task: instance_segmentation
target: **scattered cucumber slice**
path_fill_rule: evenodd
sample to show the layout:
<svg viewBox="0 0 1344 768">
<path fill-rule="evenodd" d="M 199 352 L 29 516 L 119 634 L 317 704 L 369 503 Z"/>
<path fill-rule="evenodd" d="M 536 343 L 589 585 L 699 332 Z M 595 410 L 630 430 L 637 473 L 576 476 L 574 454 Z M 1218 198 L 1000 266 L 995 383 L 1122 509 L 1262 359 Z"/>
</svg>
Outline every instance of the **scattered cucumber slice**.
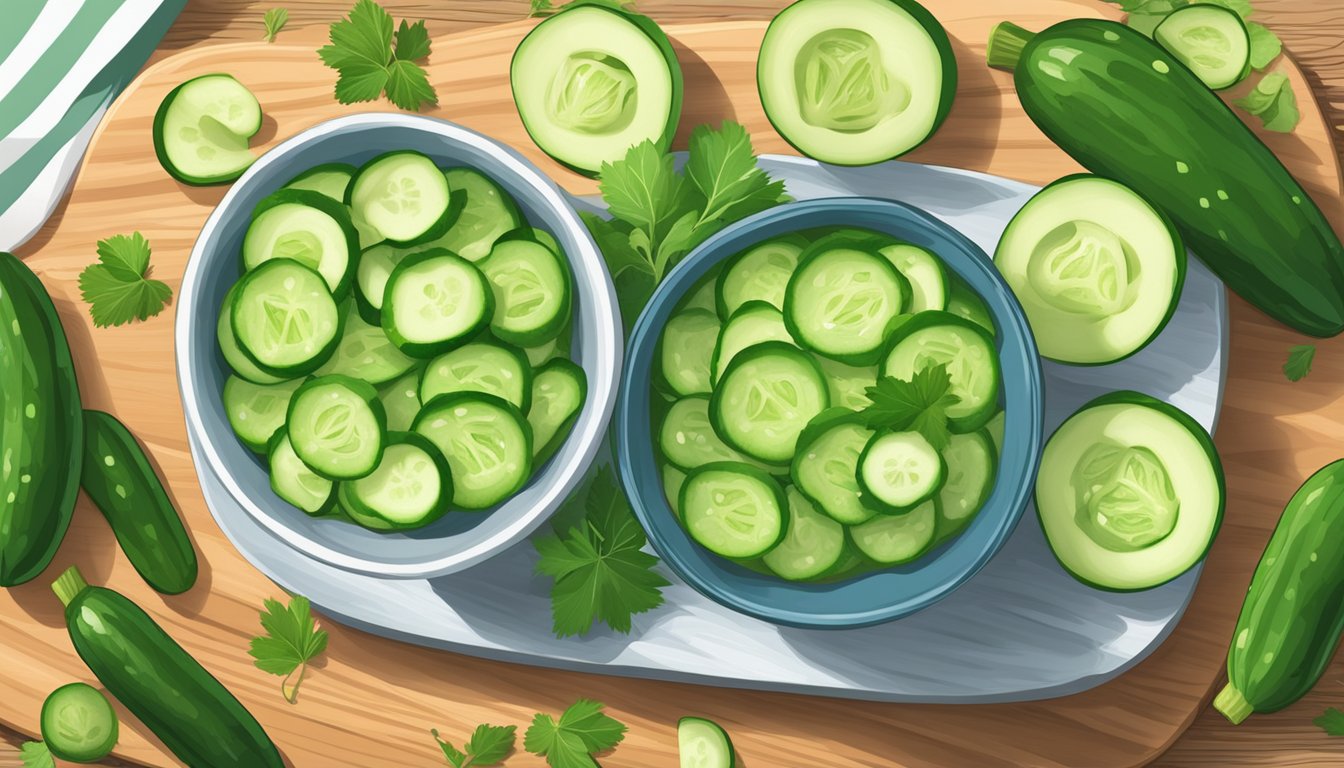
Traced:
<svg viewBox="0 0 1344 768">
<path fill-rule="evenodd" d="M 287 258 L 267 261 L 246 274 L 236 287 L 230 318 L 233 334 L 241 351 L 264 373 L 284 378 L 303 376 L 316 370 L 331 357 L 341 337 L 344 317 L 321 275 L 308 267 Z"/>
<path fill-rule="evenodd" d="M 475 342 L 450 351 L 430 361 L 422 376 L 419 393 L 420 401 L 427 403 L 440 394 L 456 392 L 482 392 L 501 397 L 525 412 L 529 407 L 532 390 L 532 370 L 521 353 L 511 348 L 485 342 Z"/>
<path fill-rule="evenodd" d="M 402 150 L 383 154 L 369 161 L 358 171 L 349 184 L 346 201 L 356 217 L 394 244 L 410 245 L 435 239 L 444 234 L 455 219 L 448 182 L 444 175 L 430 158 L 418 152 Z"/>
<path fill-rule="evenodd" d="M 1153 39 L 1193 72 L 1206 85 L 1215 91 L 1229 88 L 1244 80 L 1251 70 L 1251 44 L 1247 26 L 1238 13 L 1230 8 L 1211 4 L 1182 6 L 1166 16 L 1153 32 Z"/>
<path fill-rule="evenodd" d="M 321 516 L 330 511 L 335 499 L 335 483 L 317 474 L 302 461 L 294 451 L 286 431 L 282 429 L 275 434 L 270 444 L 268 455 L 268 464 L 271 489 L 282 499 L 311 516 Z"/>
<path fill-rule="evenodd" d="M 272 438 L 285 424 L 288 407 L 293 395 L 303 382 L 299 379 L 270 385 L 254 384 L 236 376 L 231 376 L 226 380 L 223 390 L 223 402 L 226 415 L 236 435 L 252 450 L 259 453 L 265 453 Z"/>
<path fill-rule="evenodd" d="M 63 760 L 81 763 L 97 762 L 109 754 L 119 739 L 119 721 L 112 706 L 100 691 L 84 683 L 71 683 L 55 689 L 44 701 L 40 716 L 42 740 L 53 755 Z"/>
<path fill-rule="evenodd" d="M 785 492 L 788 509 L 788 520 L 785 537 L 779 544 L 763 556 L 763 562 L 776 574 L 783 578 L 794 581 L 815 579 L 829 572 L 841 561 L 845 551 L 845 528 L 827 515 L 817 511 L 810 501 L 795 487 L 789 486 Z"/>
<path fill-rule="evenodd" d="M 342 483 L 340 490 L 343 509 L 354 511 L 361 519 L 376 518 L 386 525 L 375 527 L 386 530 L 405 530 L 425 527 L 448 512 L 453 490 L 451 470 L 442 453 L 432 442 L 419 434 L 393 431 L 387 435 L 385 448 L 378 466 L 367 476 Z"/>
<path fill-rule="evenodd" d="M 769 341 L 750 347 L 738 354 L 729 365 L 710 399 L 710 419 L 716 431 L 729 445 L 758 460 L 773 463 L 786 463 L 793 458 L 798 438 L 811 419 L 829 407 L 828 389 L 820 368 L 810 356 L 787 342 Z"/>
<path fill-rule="evenodd" d="M 565 441 L 586 400 L 587 390 L 586 376 L 581 368 L 567 359 L 555 359 L 537 371 L 532 381 L 531 407 L 527 412 L 527 419 L 532 428 L 534 447 L 534 464 L 538 466 L 548 460 Z"/>
<path fill-rule="evenodd" d="M 383 328 L 391 340 L 404 352 L 415 357 L 431 357 L 458 345 L 488 324 L 494 309 L 494 296 L 485 277 L 472 263 L 446 250 L 435 249 L 407 257 L 390 274 L 384 294 Z"/>
<path fill-rule="evenodd" d="M 943 486 L 947 477 L 946 462 L 939 453 L 918 431 L 886 431 L 875 434 L 865 447 L 858 464 L 858 477 L 860 488 L 872 499 L 884 505 L 891 511 L 905 511 L 932 499 Z"/>
<path fill-rule="evenodd" d="M 907 513 L 899 515 L 879 515 L 869 521 L 850 528 L 850 535 L 857 549 L 873 561 L 882 565 L 896 565 L 910 562 L 918 558 L 933 545 L 936 524 L 935 503 L 930 501 L 922 504 Z"/>
<path fill-rule="evenodd" d="M 521 346 L 531 346 L 553 339 L 568 325 L 571 315 L 572 290 L 569 272 L 561 257 L 546 246 L 531 240 L 512 239 L 497 242 L 486 259 L 478 264 L 494 292 L 495 307 L 490 323 L 492 333 L 502 340 Z"/>
<path fill-rule="evenodd" d="M 784 511 L 786 504 L 782 491 L 772 477 L 756 467 L 738 462 L 714 462 L 690 471 L 681 491 L 679 504 L 686 529 L 695 540 L 711 552 L 731 559 L 744 559 L 759 556 L 776 546 L 782 539 L 786 530 Z"/>
<path fill-rule="evenodd" d="M 729 736 L 723 728 L 711 720 L 695 717 L 682 717 L 678 724 L 679 768 L 733 768 L 737 765 L 734 749 Z"/>
<path fill-rule="evenodd" d="M 457 507 L 470 510 L 491 508 L 520 490 L 532 473 L 532 431 L 520 411 L 510 403 L 493 395 L 471 392 L 458 392 L 439 396 L 425 405 L 414 424 L 414 431 L 426 437 L 442 451 L 451 469 L 454 485 L 452 502 Z"/>
<path fill-rule="evenodd" d="M 385 447 L 386 415 L 375 389 L 366 382 L 338 374 L 329 374 L 306 381 L 290 399 L 286 425 L 291 444 L 298 457 L 317 474 L 331 480 L 348 480 L 368 476 L 379 464 Z"/>
<path fill-rule="evenodd" d="M 232 76 L 225 74 L 210 74 L 191 79 L 174 88 L 162 101 L 154 118 L 153 135 L 155 151 L 161 165 L 174 178 L 191 185 L 210 185 L 230 182 L 242 175 L 255 159 L 248 146 L 249 140 L 261 129 L 262 113 L 256 97 Z"/>
<path fill-rule="evenodd" d="M 317 271 L 325 280 L 333 296 L 339 301 L 348 294 L 354 275 L 359 253 L 358 235 L 350 222 L 347 209 L 342 205 L 317 192 L 297 189 L 282 189 L 265 198 L 254 210 L 252 221 L 244 237 L 242 249 L 244 269 L 251 270 L 272 259 L 290 259 Z"/>
</svg>

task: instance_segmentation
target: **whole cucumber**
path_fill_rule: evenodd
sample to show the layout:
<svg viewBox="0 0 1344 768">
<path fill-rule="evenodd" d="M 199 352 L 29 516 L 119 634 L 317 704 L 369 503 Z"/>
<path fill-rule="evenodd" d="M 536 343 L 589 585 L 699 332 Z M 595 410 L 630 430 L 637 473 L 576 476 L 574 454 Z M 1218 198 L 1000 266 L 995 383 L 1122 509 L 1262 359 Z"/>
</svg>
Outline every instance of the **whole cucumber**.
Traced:
<svg viewBox="0 0 1344 768">
<path fill-rule="evenodd" d="M 1235 724 L 1255 712 L 1273 712 L 1294 703 L 1313 687 L 1334 654 L 1344 630 L 1344 459 L 1323 467 L 1304 482 L 1287 505 L 1257 567 L 1235 629 L 1227 663 L 1229 682 L 1216 698 L 1213 705 Z"/>
<path fill-rule="evenodd" d="M 1313 200 L 1255 134 L 1189 69 L 1152 40 L 1120 23 L 1096 19 L 1071 19 L 1034 34 L 1005 21 L 992 32 L 988 53 L 989 65 L 1013 69 L 1016 91 L 1027 114 L 1054 143 L 1091 171 L 1127 185 L 1170 215 L 1190 249 L 1234 291 L 1267 315 L 1303 333 L 1319 337 L 1334 336 L 1344 330 L 1344 247 Z"/>
<path fill-rule="evenodd" d="M 51 586 L 64 605 L 68 631 L 76 651 L 101 683 L 184 763 L 193 768 L 282 768 L 283 760 L 267 734 L 240 702 L 218 681 L 132 601 L 112 590 L 88 585 L 76 566 L 69 568 Z"/>
<path fill-rule="evenodd" d="M 15 256 L 0 251 L 0 586 L 10 587 L 33 579 L 49 564 L 70 523 L 79 487 L 80 457 L 83 434 L 81 403 L 71 352 L 52 301 L 36 276 Z"/>
</svg>

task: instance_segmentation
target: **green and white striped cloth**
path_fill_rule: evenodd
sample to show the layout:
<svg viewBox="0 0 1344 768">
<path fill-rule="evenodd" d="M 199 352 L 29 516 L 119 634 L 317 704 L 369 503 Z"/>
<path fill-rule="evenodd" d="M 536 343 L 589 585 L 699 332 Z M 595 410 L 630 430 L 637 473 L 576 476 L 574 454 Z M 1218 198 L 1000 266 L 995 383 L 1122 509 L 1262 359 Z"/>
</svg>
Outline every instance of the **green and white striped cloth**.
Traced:
<svg viewBox="0 0 1344 768">
<path fill-rule="evenodd" d="M 187 0 L 0 0 L 0 250 L 13 250 L 33 235 L 56 207 L 77 170 L 92 133 L 115 96 L 132 80 L 185 4 Z"/>
</svg>

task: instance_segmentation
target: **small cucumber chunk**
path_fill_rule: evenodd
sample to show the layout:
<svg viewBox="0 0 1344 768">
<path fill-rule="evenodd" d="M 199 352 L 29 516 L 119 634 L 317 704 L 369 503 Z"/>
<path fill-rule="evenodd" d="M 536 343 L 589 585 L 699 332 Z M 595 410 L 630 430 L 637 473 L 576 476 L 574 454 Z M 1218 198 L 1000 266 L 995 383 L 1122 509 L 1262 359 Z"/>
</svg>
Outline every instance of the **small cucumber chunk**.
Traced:
<svg viewBox="0 0 1344 768">
<path fill-rule="evenodd" d="M 756 467 L 738 462 L 715 462 L 700 467 L 690 472 L 681 490 L 679 505 L 684 523 L 692 538 L 711 552 L 731 559 L 745 559 L 759 556 L 774 548 L 783 539 L 786 529 L 785 510 L 786 502 L 779 486 L 772 477 Z"/>
<path fill-rule="evenodd" d="M 294 394 L 304 382 L 300 379 L 269 385 L 254 384 L 236 376 L 231 376 L 226 380 L 223 390 L 223 402 L 226 415 L 236 435 L 252 450 L 259 453 L 267 452 L 269 443 L 273 436 L 284 426 L 290 402 Z"/>
<path fill-rule="evenodd" d="M 414 357 L 427 358 L 456 347 L 487 325 L 494 310 L 494 297 L 485 276 L 471 263 L 448 251 L 436 249 L 409 256 L 395 268 L 388 279 L 384 295 L 383 327 L 389 337 L 403 352 Z"/>
<path fill-rule="evenodd" d="M 452 502 L 456 507 L 474 510 L 490 508 L 506 500 L 524 486 L 532 472 L 533 439 L 531 428 L 519 410 L 510 403 L 494 395 L 472 392 L 458 392 L 439 396 L 425 405 L 414 424 L 414 431 L 426 437 L 442 451 L 450 467 L 454 483 Z"/>
<path fill-rule="evenodd" d="M 711 390 L 711 368 L 714 350 L 720 335 L 721 325 L 718 317 L 713 311 L 702 309 L 688 309 L 677 313 L 668 322 L 661 336 L 658 360 L 661 375 L 672 391 L 679 395 L 708 394 Z"/>
<path fill-rule="evenodd" d="M 821 355 L 857 365 L 871 364 L 879 358 L 889 324 L 907 308 L 909 288 L 891 263 L 873 250 L 871 241 L 839 234 L 817 242 L 804 252 L 787 288 L 783 314 L 789 332 L 802 346 Z"/>
<path fill-rule="evenodd" d="M 333 480 L 349 480 L 366 476 L 377 467 L 384 451 L 386 426 L 386 414 L 372 385 L 344 375 L 330 374 L 305 381 L 290 401 L 286 426 L 292 447 L 301 460 L 320 476 Z"/>
<path fill-rule="evenodd" d="M 272 259 L 290 259 L 317 271 L 326 280 L 329 290 L 338 301 L 348 295 L 359 254 L 358 236 L 350 221 L 347 208 L 317 192 L 297 189 L 282 189 L 265 198 L 255 209 L 242 246 L 244 268 L 250 270 Z"/>
<path fill-rule="evenodd" d="M 788 520 L 785 537 L 779 544 L 763 556 L 763 562 L 776 574 L 783 578 L 794 581 L 815 579 L 831 571 L 841 560 L 845 552 L 845 527 L 830 517 L 816 510 L 810 501 L 792 485 L 785 490 L 788 507 Z"/>
<path fill-rule="evenodd" d="M 302 461 L 294 451 L 286 431 L 277 432 L 271 442 L 268 459 L 270 486 L 277 496 L 311 516 L 320 516 L 330 511 L 335 497 L 335 483 L 316 473 Z"/>
<path fill-rule="evenodd" d="M 785 323 L 782 313 L 772 305 L 761 301 L 750 301 L 745 303 L 724 323 L 717 339 L 713 344 L 711 366 L 711 383 L 717 386 L 735 356 L 746 348 L 768 341 L 778 341 L 796 344 Z"/>
<path fill-rule="evenodd" d="M 448 513 L 453 495 L 451 468 L 440 451 L 429 439 L 414 433 L 388 433 L 387 444 L 377 468 L 365 477 L 342 483 L 340 491 L 343 509 L 355 511 L 361 519 L 376 518 L 387 525 L 373 526 L 376 530 L 406 530 L 424 527 Z"/>
<path fill-rule="evenodd" d="M 946 312 L 926 311 L 910 318 L 892 332 L 882 370 L 883 375 L 910 381 L 916 372 L 937 364 L 945 365 L 950 379 L 950 392 L 959 399 L 946 409 L 950 428 L 957 432 L 969 432 L 981 428 L 998 409 L 1000 384 L 1000 370 L 997 352 L 989 334 L 978 325 Z"/>
<path fill-rule="evenodd" d="M 907 513 L 898 515 L 880 515 L 867 522 L 849 528 L 850 536 L 857 549 L 870 559 L 882 565 L 896 565 L 911 562 L 926 552 L 933 544 L 936 524 L 935 513 L 935 503 L 930 501 L 922 504 Z"/>
<path fill-rule="evenodd" d="M 858 464 L 858 477 L 860 488 L 870 497 L 893 511 L 905 511 L 932 499 L 945 483 L 947 474 L 946 464 L 940 453 L 917 431 L 886 431 L 875 434 L 865 447 Z"/>
<path fill-rule="evenodd" d="M 906 243 L 897 243 L 883 246 L 880 251 L 906 280 L 911 290 L 908 312 L 916 313 L 928 310 L 942 310 L 946 308 L 949 297 L 949 282 L 946 268 L 937 256 L 925 249 Z"/>
<path fill-rule="evenodd" d="M 494 291 L 495 307 L 490 323 L 492 333 L 501 340 L 520 346 L 532 346 L 555 338 L 569 323 L 571 315 L 572 290 L 569 272 L 563 258 L 538 242 L 520 239 L 512 239 L 497 242 L 486 259 L 478 264 Z"/>
<path fill-rule="evenodd" d="M 240 350 L 264 373 L 284 378 L 303 376 L 313 372 L 331 357 L 341 337 L 344 317 L 321 275 L 298 262 L 286 259 L 267 261 L 246 274 L 237 286 L 231 310 L 231 326 Z"/>
<path fill-rule="evenodd" d="M 112 706 L 100 691 L 84 683 L 70 683 L 54 690 L 44 701 L 40 716 L 42 740 L 53 755 L 63 760 L 84 763 L 100 760 L 110 754 L 119 737 L 119 721 Z"/>
<path fill-rule="evenodd" d="M 1193 72 L 1206 85 L 1215 91 L 1229 88 L 1243 80 L 1251 71 L 1251 44 L 1247 26 L 1238 13 L 1230 8 L 1211 4 L 1201 4 L 1182 7 L 1167 15 L 1153 32 L 1153 39 Z"/>
<path fill-rule="evenodd" d="M 497 240 L 505 234 L 515 230 L 523 224 L 522 216 L 513 198 L 491 178 L 471 168 L 459 167 L 444 172 L 446 182 L 455 194 L 465 194 L 464 207 L 454 223 L 444 234 L 425 246 L 446 249 L 469 261 L 476 262 L 488 256 Z"/>
<path fill-rule="evenodd" d="M 721 316 L 730 317 L 745 303 L 751 301 L 764 301 L 779 310 L 783 308 L 786 287 L 807 242 L 797 237 L 787 237 L 766 242 L 749 249 L 732 258 L 719 276 L 716 286 L 717 309 Z"/>
<path fill-rule="evenodd" d="M 364 165 L 350 182 L 346 200 L 357 218 L 395 244 L 409 245 L 434 239 L 442 235 L 453 222 L 449 185 L 443 174 L 429 157 L 414 151 L 403 150 L 381 154 Z"/>
<path fill-rule="evenodd" d="M 417 361 L 401 352 L 389 339 L 381 327 L 368 324 L 362 320 L 352 303 L 347 308 L 343 334 L 332 356 L 314 373 L 319 376 L 331 373 L 344 374 L 377 386 L 397 378 L 416 366 Z"/>
<path fill-rule="evenodd" d="M 156 154 L 162 167 L 177 180 L 193 185 L 206 185 L 226 183 L 238 178 L 255 159 L 248 147 L 249 140 L 261 129 L 262 113 L 256 97 L 232 76 L 225 74 L 210 74 L 188 80 L 175 88 L 161 102 L 154 119 L 153 137 Z"/>
<path fill-rule="evenodd" d="M 860 456 L 874 434 L 858 413 L 842 408 L 832 408 L 820 414 L 810 422 L 797 441 L 797 449 L 791 465 L 791 477 L 797 489 L 834 520 L 847 525 L 862 523 L 877 514 L 877 507 L 867 500 L 867 495 L 860 487 L 857 477 Z"/>
<path fill-rule="evenodd" d="M 735 768 L 736 764 L 734 748 L 726 731 L 716 723 L 707 719 L 695 717 L 682 717 L 678 723 L 679 768 Z"/>
<path fill-rule="evenodd" d="M 582 368 L 567 359 L 554 359 L 537 371 L 532 381 L 531 405 L 527 412 L 527 419 L 532 428 L 534 449 L 534 465 L 539 466 L 549 459 L 565 441 L 586 400 L 587 390 L 587 380 Z"/>
<path fill-rule="evenodd" d="M 421 402 L 428 402 L 440 394 L 456 392 L 481 392 L 498 396 L 525 411 L 529 407 L 532 391 L 532 372 L 530 366 L 519 352 L 513 348 L 477 341 L 452 350 L 432 360 L 425 369 L 420 385 L 419 395 Z"/>
<path fill-rule="evenodd" d="M 820 368 L 810 356 L 786 342 L 769 341 L 750 347 L 736 356 L 711 396 L 710 417 L 715 429 L 729 445 L 758 460 L 773 463 L 786 463 L 793 458 L 798 437 L 811 419 L 829 407 L 829 392 Z"/>
</svg>

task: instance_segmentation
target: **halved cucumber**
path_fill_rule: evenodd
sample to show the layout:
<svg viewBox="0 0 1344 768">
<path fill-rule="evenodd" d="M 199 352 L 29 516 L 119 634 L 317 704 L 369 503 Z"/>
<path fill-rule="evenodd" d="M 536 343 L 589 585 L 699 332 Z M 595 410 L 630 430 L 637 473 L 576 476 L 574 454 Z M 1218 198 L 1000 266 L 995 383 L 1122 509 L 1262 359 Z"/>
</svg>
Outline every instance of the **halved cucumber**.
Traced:
<svg viewBox="0 0 1344 768">
<path fill-rule="evenodd" d="M 217 322 L 217 339 L 223 358 L 236 375 L 248 381 L 258 384 L 275 384 L 285 380 L 283 377 L 271 375 L 263 371 L 241 350 L 233 333 L 232 320 L 233 300 L 238 289 L 236 283 L 225 296 Z"/>
<path fill-rule="evenodd" d="M 810 356 L 787 342 L 769 341 L 749 347 L 734 358 L 711 396 L 710 419 L 716 430 L 729 445 L 758 460 L 774 463 L 785 463 L 793 458 L 798 437 L 811 419 L 829 407 L 829 392 L 820 368 Z"/>
<path fill-rule="evenodd" d="M 349 183 L 357 171 L 355 166 L 344 163 L 329 163 L 314 167 L 298 175 L 285 184 L 284 189 L 297 189 L 317 192 L 339 203 L 344 202 Z"/>
<path fill-rule="evenodd" d="M 421 380 L 419 393 L 420 401 L 427 403 L 440 394 L 455 392 L 482 392 L 495 395 L 512 403 L 525 412 L 529 406 L 532 390 L 532 369 L 523 356 L 515 349 L 485 342 L 473 342 L 445 353 L 433 359 L 425 369 Z"/>
<path fill-rule="evenodd" d="M 269 476 L 271 488 L 280 498 L 312 516 L 320 516 L 330 511 L 335 499 L 335 483 L 313 472 L 295 453 L 286 431 L 281 428 L 271 440 L 268 453 Z"/>
<path fill-rule="evenodd" d="M 857 411 L 868 407 L 872 403 L 867 393 L 868 388 L 876 386 L 878 375 L 877 366 L 850 366 L 826 357 L 818 356 L 818 362 L 827 381 L 831 404 Z"/>
<path fill-rule="evenodd" d="M 233 335 L 241 351 L 264 373 L 284 378 L 303 376 L 317 369 L 331 357 L 341 337 L 344 317 L 321 275 L 308 267 L 287 258 L 266 262 L 245 275 L 237 285 L 230 316 Z"/>
<path fill-rule="evenodd" d="M 450 467 L 454 482 L 453 505 L 465 509 L 486 509 L 497 505 L 521 489 L 531 475 L 533 438 L 530 426 L 516 406 L 494 395 L 472 392 L 442 394 L 426 404 L 414 423 L 414 431 L 426 437 L 442 451 Z"/>
<path fill-rule="evenodd" d="M 748 458 L 725 443 L 712 426 L 709 415 L 710 401 L 708 396 L 697 395 L 682 398 L 673 403 L 664 418 L 659 431 L 659 448 L 667 460 L 684 470 L 691 470 L 707 463 L 726 461 L 748 462 Z"/>
<path fill-rule="evenodd" d="M 840 562 L 845 552 L 845 527 L 814 508 L 811 502 L 794 485 L 785 489 L 788 511 L 785 539 L 763 556 L 763 561 L 776 575 L 789 580 L 811 580 L 829 572 Z"/>
<path fill-rule="evenodd" d="M 1205 85 L 1214 90 L 1226 89 L 1242 81 L 1251 71 L 1251 42 L 1247 27 L 1240 14 L 1230 8 L 1208 3 L 1181 7 L 1164 17 L 1151 36 L 1176 59 L 1187 66 Z"/>
<path fill-rule="evenodd" d="M 587 382 L 583 369 L 567 359 L 554 359 L 538 370 L 532 380 L 532 393 L 530 407 L 527 411 L 527 419 L 532 429 L 534 449 L 534 465 L 538 466 L 548 460 L 565 441 L 586 400 Z"/>
<path fill-rule="evenodd" d="M 391 273 L 385 290 L 382 317 L 383 327 L 389 337 L 403 352 L 416 357 L 427 358 L 456 347 L 487 325 L 494 310 L 494 296 L 484 275 L 470 262 L 446 250 L 434 249 L 407 257 Z"/>
<path fill-rule="evenodd" d="M 949 274 L 949 293 L 946 311 L 970 321 L 980 326 L 994 336 L 996 331 L 991 314 L 981 298 L 964 283 L 961 279 Z"/>
<path fill-rule="evenodd" d="M 348 480 L 366 476 L 378 466 L 385 447 L 386 415 L 373 385 L 338 373 L 310 379 L 297 389 L 289 403 L 286 427 L 292 447 L 301 460 L 316 473 L 330 480 Z"/>
<path fill-rule="evenodd" d="M 739 462 L 714 462 L 700 467 L 690 472 L 681 490 L 679 503 L 685 527 L 694 540 L 715 554 L 732 559 L 745 559 L 761 555 L 778 545 L 786 533 L 785 507 L 786 503 L 782 490 L 772 477 L 758 468 Z"/>
<path fill-rule="evenodd" d="M 678 723 L 679 768 L 734 768 L 737 764 L 734 748 L 726 731 L 716 723 L 707 719 L 695 717 L 682 717 Z"/>
<path fill-rule="evenodd" d="M 454 193 L 463 192 L 466 196 L 463 209 L 453 225 L 443 235 L 427 245 L 446 249 L 474 263 L 485 258 L 502 235 L 516 229 L 523 224 L 522 216 L 513 198 L 489 177 L 471 168 L 459 167 L 444 171 L 445 180 Z"/>
<path fill-rule="evenodd" d="M 401 432 L 410 430 L 421 408 L 419 389 L 422 372 L 419 368 L 413 368 L 401 377 L 385 385 L 380 389 L 379 398 L 385 409 L 389 431 Z"/>
<path fill-rule="evenodd" d="M 896 565 L 911 562 L 926 552 L 933 545 L 936 525 L 935 503 L 929 500 L 903 515 L 880 515 L 867 522 L 849 528 L 850 537 L 857 549 L 870 559 L 882 565 Z"/>
<path fill-rule="evenodd" d="M 858 485 L 871 499 L 885 506 L 887 511 L 903 512 L 934 498 L 946 481 L 947 469 L 945 460 L 918 431 L 883 431 L 875 434 L 866 446 L 858 461 Z"/>
<path fill-rule="evenodd" d="M 392 432 L 387 435 L 385 449 L 377 468 L 365 477 L 341 483 L 340 494 L 343 508 L 356 513 L 362 519 L 375 518 L 387 525 L 375 527 L 381 530 L 405 530 L 425 527 L 448 512 L 453 494 L 453 484 L 450 466 L 436 445 L 418 433 Z"/>
<path fill-rule="evenodd" d="M 490 323 L 492 333 L 502 340 L 520 346 L 532 346 L 554 338 L 569 324 L 571 313 L 572 291 L 569 272 L 561 257 L 542 244 L 531 240 L 511 239 L 497 242 L 486 259 L 478 264 L 494 292 L 495 308 Z"/>
<path fill-rule="evenodd" d="M 869 502 L 857 479 L 859 459 L 874 433 L 866 424 L 862 415 L 844 408 L 830 408 L 812 420 L 797 440 L 797 450 L 791 465 L 791 476 L 795 487 L 824 512 L 839 523 L 850 525 L 861 523 L 873 517 L 878 511 L 875 505 Z"/>
<path fill-rule="evenodd" d="M 689 309 L 678 312 L 667 322 L 659 341 L 660 346 L 658 358 L 661 375 L 673 392 L 679 395 L 708 394 L 711 390 L 711 368 L 714 350 L 721 331 L 721 324 L 717 315 L 713 311 L 702 309 Z"/>
<path fill-rule="evenodd" d="M 278 430 L 284 426 L 290 401 L 303 382 L 296 380 L 269 385 L 256 384 L 235 376 L 230 376 L 225 383 L 222 396 L 225 413 L 235 434 L 254 452 L 266 453 L 269 442 Z"/>
<path fill-rule="evenodd" d="M 1008 224 L 994 255 L 995 264 L 1021 302 L 1042 355 L 1066 363 L 1091 365 L 1115 362 L 1139 351 L 1158 335 L 1176 309 L 1186 271 L 1186 253 L 1176 229 L 1164 214 L 1129 188 L 1103 177 L 1081 174 L 1057 180 L 1033 196 Z"/>
<path fill-rule="evenodd" d="M 969 432 L 981 428 L 998 409 L 1000 376 L 998 356 L 991 337 L 981 326 L 946 312 L 927 311 L 911 317 L 893 331 L 882 369 L 883 375 L 910 381 L 916 372 L 934 365 L 945 365 L 950 379 L 950 393 L 959 399 L 946 409 L 950 428 L 957 432 Z"/>
<path fill-rule="evenodd" d="M 841 361 L 861 365 L 875 363 L 880 355 L 888 326 L 895 317 L 904 311 L 908 303 L 909 287 L 891 263 L 870 248 L 870 242 L 847 236 L 834 236 L 820 240 L 803 253 L 799 266 L 788 283 L 783 313 L 785 323 L 792 337 L 805 348 Z"/>
<path fill-rule="evenodd" d="M 972 433 L 951 435 L 948 444 L 941 452 L 947 467 L 947 479 L 937 497 L 937 539 L 941 541 L 956 535 L 967 526 L 987 501 L 994 485 L 997 468 L 997 451 L 987 431 L 983 429 Z"/>
<path fill-rule="evenodd" d="M 779 341 L 794 344 L 794 340 L 784 322 L 782 313 L 771 304 L 761 301 L 747 301 L 722 326 L 717 340 L 713 343 L 710 373 L 711 385 L 718 385 L 729 365 L 743 349 L 768 341 Z"/>
<path fill-rule="evenodd" d="M 164 99 L 156 112 L 153 128 L 153 138 L 156 155 L 163 168 L 176 179 L 191 185 L 206 185 L 230 182 L 242 175 L 255 159 L 248 147 L 249 140 L 261 129 L 262 113 L 256 97 L 232 76 L 225 74 L 210 74 L 191 79 L 174 88 Z"/>
<path fill-rule="evenodd" d="M 409 245 L 435 239 L 445 233 L 455 218 L 451 203 L 449 185 L 442 172 L 429 157 L 414 151 L 400 150 L 380 155 L 367 162 L 355 175 L 349 185 L 346 202 L 358 217 L 394 244 Z"/>
<path fill-rule="evenodd" d="M 928 310 L 942 310 L 946 308 L 949 297 L 949 282 L 946 268 L 938 257 L 924 248 L 906 243 L 898 243 L 883 246 L 880 251 L 906 280 L 911 290 L 908 312 L 916 313 Z"/>
<path fill-rule="evenodd" d="M 321 375 L 332 373 L 343 374 L 365 381 L 376 386 L 395 379 L 415 367 L 417 361 L 401 352 L 389 339 L 381 327 L 371 325 L 361 320 L 351 301 L 347 306 L 343 334 L 333 354 L 314 374 Z"/>
<path fill-rule="evenodd" d="M 729 318 L 748 301 L 763 301 L 782 311 L 788 282 L 807 243 L 800 237 L 785 237 L 763 243 L 747 250 L 732 258 L 724 268 L 716 283 L 716 299 L 719 315 Z"/>
<path fill-rule="evenodd" d="M 670 508 L 680 521 L 681 516 L 679 507 L 680 493 L 688 474 L 670 463 L 663 465 L 661 472 L 664 493 Z"/>
</svg>

